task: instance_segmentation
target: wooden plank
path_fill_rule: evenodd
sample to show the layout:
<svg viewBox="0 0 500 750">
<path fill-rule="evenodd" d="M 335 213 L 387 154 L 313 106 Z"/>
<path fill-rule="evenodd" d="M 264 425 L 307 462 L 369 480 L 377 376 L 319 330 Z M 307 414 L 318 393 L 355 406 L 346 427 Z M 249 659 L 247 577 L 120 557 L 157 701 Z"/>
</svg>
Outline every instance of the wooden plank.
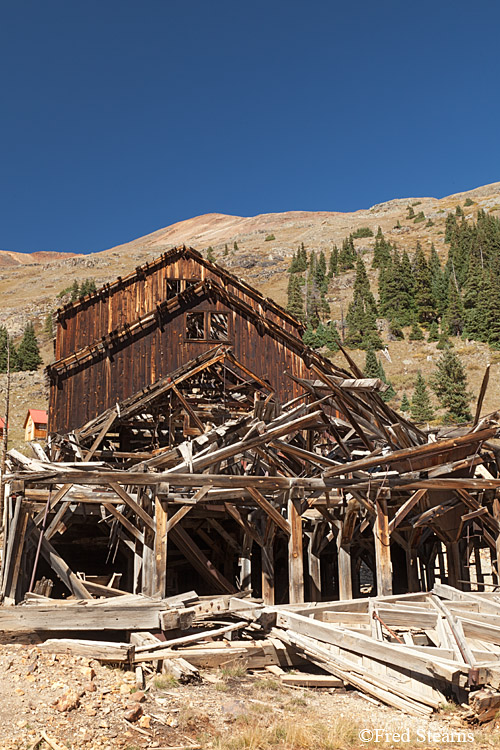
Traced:
<svg viewBox="0 0 500 750">
<path fill-rule="evenodd" d="M 155 533 L 154 547 L 155 559 L 154 584 L 154 592 L 153 596 L 156 598 L 164 598 L 166 594 L 167 580 L 167 559 L 168 535 L 167 531 L 168 517 L 168 511 L 161 501 L 156 496 L 155 501 L 155 524 L 156 528 Z"/>
<path fill-rule="evenodd" d="M 42 555 L 59 578 L 76 597 L 82 599 L 92 599 L 91 595 L 86 588 L 83 582 L 79 579 L 53 547 L 48 540 L 42 538 L 40 550 Z M 40 532 L 35 526 L 30 524 L 30 533 L 32 533 L 35 540 L 38 544 L 40 537 Z"/>
<path fill-rule="evenodd" d="M 128 507 L 132 509 L 141 520 L 154 532 L 155 528 L 154 521 L 151 517 L 118 483 L 113 481 L 107 483 L 124 502 Z"/>
<path fill-rule="evenodd" d="M 380 596 L 386 596 L 392 594 L 392 572 L 390 546 L 390 539 L 388 525 L 387 500 L 383 493 L 386 492 L 382 490 L 377 493 L 376 502 L 376 517 L 373 527 L 373 532 L 375 545 L 376 567 L 377 593 Z"/>
<path fill-rule="evenodd" d="M 45 653 L 64 654 L 75 656 L 82 656 L 103 662 L 120 663 L 126 663 L 130 664 L 133 662 L 134 646 L 128 643 L 72 639 L 49 639 L 44 642 L 37 645 L 37 649 Z"/>
<path fill-rule="evenodd" d="M 266 513 L 273 522 L 287 534 L 291 535 L 291 527 L 290 522 L 285 519 L 279 512 L 278 510 L 273 507 L 255 487 L 248 486 L 248 491 L 251 496 L 259 507 Z"/>
<path fill-rule="evenodd" d="M 304 602 L 304 583 L 303 560 L 302 521 L 300 513 L 290 491 L 288 494 L 288 520 L 291 530 L 288 547 L 289 567 L 289 600 L 291 604 Z"/>
<path fill-rule="evenodd" d="M 164 606 L 161 602 L 156 603 L 146 600 L 145 605 L 141 606 L 135 604 L 109 605 L 110 600 L 103 600 L 107 603 L 102 606 L 86 606 L 81 604 L 53 605 L 35 605 L 27 607 L 0 607 L 0 630 L 16 632 L 53 631 L 69 630 L 74 631 L 105 630 L 132 630 L 159 629 L 159 614 Z"/>
<path fill-rule="evenodd" d="M 426 490 L 421 489 L 412 494 L 410 498 L 398 509 L 393 519 L 389 523 L 388 531 L 390 535 L 393 530 L 397 528 L 407 515 L 422 498 L 426 494 Z"/>
</svg>

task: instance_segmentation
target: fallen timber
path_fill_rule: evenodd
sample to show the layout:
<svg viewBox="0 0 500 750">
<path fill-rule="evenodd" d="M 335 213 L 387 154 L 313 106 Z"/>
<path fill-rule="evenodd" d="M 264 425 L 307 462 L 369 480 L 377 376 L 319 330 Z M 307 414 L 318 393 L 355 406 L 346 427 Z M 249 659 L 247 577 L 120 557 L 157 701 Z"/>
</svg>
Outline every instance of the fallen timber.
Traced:
<svg viewBox="0 0 500 750">
<path fill-rule="evenodd" d="M 41 651 L 87 657 L 133 669 L 140 667 L 151 675 L 160 670 L 186 683 L 205 678 L 205 670 L 233 666 L 252 671 L 268 669 L 285 685 L 298 684 L 315 689 L 347 686 L 381 702 L 415 716 L 427 716 L 451 700 L 471 705 L 471 717 L 480 722 L 491 719 L 500 702 L 500 597 L 482 592 L 465 592 L 440 583 L 433 591 L 298 605 L 268 605 L 248 597 L 198 598 L 194 592 L 162 600 L 148 600 L 144 597 L 124 594 L 116 600 L 78 600 L 59 602 L 34 594 L 19 606 L 0 608 L 0 637 L 5 640 L 13 636 L 35 639 Z M 111 609 L 116 613 L 116 627 L 126 638 L 120 641 L 82 638 L 74 630 L 76 621 L 70 613 L 80 610 L 79 631 L 91 630 L 100 611 L 104 624 Z M 65 634 L 62 638 L 46 629 L 48 611 L 53 610 L 53 624 L 64 622 Z M 289 675 L 288 670 L 299 667 L 300 675 Z M 152 610 L 161 618 L 151 622 Z M 25 620 L 17 618 L 22 610 Z"/>
<path fill-rule="evenodd" d="M 11 450 L 8 456 L 0 593 L 6 606 L 0 607 L 0 633 L 37 636 L 45 648 L 155 669 L 168 662 L 187 679 L 196 679 L 181 658 L 195 670 L 236 662 L 255 669 L 309 664 L 380 701 L 417 715 L 426 715 L 451 696 L 462 702 L 477 689 L 500 690 L 500 604 L 485 589 L 498 589 L 500 456 L 495 440 L 500 428 L 497 413 L 477 420 L 450 437 L 412 425 L 382 401 L 383 383 L 363 377 L 348 358 L 350 372 L 310 352 L 313 379 L 291 377 L 301 385 L 301 394 L 283 405 L 269 385 L 236 359 L 228 345 L 214 349 L 66 435 L 53 435 L 47 452 L 37 445 L 33 459 Z M 188 586 L 214 598 L 172 601 L 172 596 Z M 117 644 L 86 639 L 94 631 L 113 632 L 126 640 Z M 54 597 L 70 596 L 64 604 Z"/>
</svg>

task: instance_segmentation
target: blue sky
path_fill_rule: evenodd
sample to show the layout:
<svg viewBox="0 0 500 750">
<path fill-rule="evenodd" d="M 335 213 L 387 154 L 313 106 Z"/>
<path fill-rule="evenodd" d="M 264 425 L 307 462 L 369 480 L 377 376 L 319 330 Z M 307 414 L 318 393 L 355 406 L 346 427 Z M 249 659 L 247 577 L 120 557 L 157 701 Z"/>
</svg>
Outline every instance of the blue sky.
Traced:
<svg viewBox="0 0 500 750">
<path fill-rule="evenodd" d="M 125 242 L 182 219 L 210 212 L 244 215 L 291 210 L 354 210 L 396 197 L 431 195 L 438 197 L 499 180 L 499 136 L 500 119 L 498 34 L 500 5 L 493 0 L 405 3 L 401 0 L 306 0 L 229 0 L 0 0 L 0 60 L 1 98 L 0 135 L 0 249 L 22 251 L 49 250 L 92 252 Z"/>
</svg>

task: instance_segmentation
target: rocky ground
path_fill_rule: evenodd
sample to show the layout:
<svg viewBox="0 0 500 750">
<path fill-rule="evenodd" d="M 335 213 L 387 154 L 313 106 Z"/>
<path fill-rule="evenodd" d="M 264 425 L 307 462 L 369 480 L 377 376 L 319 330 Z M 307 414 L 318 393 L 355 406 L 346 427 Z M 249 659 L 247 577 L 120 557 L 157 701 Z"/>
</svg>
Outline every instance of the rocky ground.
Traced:
<svg viewBox="0 0 500 750">
<path fill-rule="evenodd" d="M 5 750 L 110 750 L 126 750 L 180 748 L 211 748 L 215 750 L 331 750 L 343 748 L 386 747 L 454 748 L 468 746 L 475 749 L 498 747 L 500 742 L 497 723 L 480 730 L 464 721 L 465 711 L 459 707 L 448 707 L 428 720 L 416 719 L 370 701 L 353 691 L 283 687 L 275 677 L 264 672 L 248 675 L 240 669 L 204 672 L 202 683 L 183 686 L 167 675 L 150 675 L 144 685 L 136 685 L 136 673 L 106 666 L 86 658 L 42 654 L 36 645 L 0 645 L 0 749 Z M 403 732 L 404 740 L 397 740 L 397 734 Z"/>
</svg>

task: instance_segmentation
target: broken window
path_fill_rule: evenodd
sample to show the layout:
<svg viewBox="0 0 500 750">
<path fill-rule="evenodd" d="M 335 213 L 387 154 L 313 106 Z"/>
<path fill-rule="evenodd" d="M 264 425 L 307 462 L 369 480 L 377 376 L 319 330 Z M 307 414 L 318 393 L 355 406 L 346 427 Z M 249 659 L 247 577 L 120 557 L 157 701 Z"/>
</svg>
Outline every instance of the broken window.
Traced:
<svg viewBox="0 0 500 750">
<path fill-rule="evenodd" d="M 213 312 L 209 313 L 210 319 L 210 340 L 225 341 L 228 339 L 228 313 L 217 313 Z"/>
<path fill-rule="evenodd" d="M 186 339 L 195 340 L 205 339 L 204 313 L 202 312 L 186 313 Z"/>
<path fill-rule="evenodd" d="M 179 294 L 181 290 L 181 280 L 177 279 L 166 279 L 166 298 L 167 300 L 171 299 Z"/>
</svg>

